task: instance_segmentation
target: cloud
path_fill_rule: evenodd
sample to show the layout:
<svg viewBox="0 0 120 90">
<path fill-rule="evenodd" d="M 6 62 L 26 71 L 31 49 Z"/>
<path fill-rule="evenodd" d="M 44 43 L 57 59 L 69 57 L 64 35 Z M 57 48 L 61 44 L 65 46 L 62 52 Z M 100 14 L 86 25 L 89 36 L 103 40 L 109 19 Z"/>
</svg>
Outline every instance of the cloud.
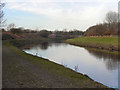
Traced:
<svg viewBox="0 0 120 90">
<path fill-rule="evenodd" d="M 42 15 L 54 21 L 54 24 L 60 24 L 58 25 L 62 27 L 60 28 L 79 28 L 85 30 L 89 26 L 96 23 L 102 22 L 106 13 L 110 10 L 117 10 L 115 6 L 112 5 L 117 5 L 118 0 L 103 0 L 101 3 L 101 0 L 68 0 L 48 0 L 50 1 L 46 0 L 29 0 L 29 3 L 28 0 L 25 1 L 21 0 L 11 0 L 7 1 L 7 0 L 5 1 L 8 2 L 7 8 L 14 10 L 19 10 L 33 13 L 38 15 Z"/>
<path fill-rule="evenodd" d="M 100 3 L 103 2 L 101 3 L 108 2 L 118 2 L 120 0 L 4 0 L 2 1 L 11 2 L 38 2 L 36 3 L 41 2 L 96 2 Z"/>
</svg>

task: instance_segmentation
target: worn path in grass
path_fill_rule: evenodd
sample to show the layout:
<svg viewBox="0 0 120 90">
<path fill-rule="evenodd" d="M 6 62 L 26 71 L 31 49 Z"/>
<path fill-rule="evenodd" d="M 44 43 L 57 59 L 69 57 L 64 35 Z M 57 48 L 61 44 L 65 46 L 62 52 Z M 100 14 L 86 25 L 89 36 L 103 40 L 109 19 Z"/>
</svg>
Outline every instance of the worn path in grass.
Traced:
<svg viewBox="0 0 120 90">
<path fill-rule="evenodd" d="M 45 60 L 41 61 L 43 59 L 40 59 L 40 64 L 39 61 L 35 62 L 30 61 L 32 60 L 27 60 L 27 59 L 18 54 L 9 47 L 7 45 L 3 45 L 2 50 L 2 60 L 3 68 L 2 66 L 3 74 L 2 72 L 3 78 L 2 82 L 3 84 L 3 88 L 78 88 L 76 87 L 85 88 L 90 88 L 107 87 L 99 83 L 95 82 L 89 78 L 79 73 L 77 73 L 60 65 L 54 63 L 47 60 Z M 32 57 L 36 58 L 36 60 L 40 58 L 31 55 L 27 55 L 32 58 Z M 45 64 L 41 63 L 41 62 L 46 62 Z M 49 65 L 44 65 L 47 64 Z"/>
</svg>

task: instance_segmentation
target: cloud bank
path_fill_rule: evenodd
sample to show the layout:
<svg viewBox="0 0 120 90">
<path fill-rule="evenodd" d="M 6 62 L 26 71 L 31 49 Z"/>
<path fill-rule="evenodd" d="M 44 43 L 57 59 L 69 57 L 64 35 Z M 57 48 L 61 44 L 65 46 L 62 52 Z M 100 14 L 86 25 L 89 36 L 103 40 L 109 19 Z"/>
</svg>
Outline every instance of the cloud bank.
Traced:
<svg viewBox="0 0 120 90">
<path fill-rule="evenodd" d="M 105 17 L 105 14 L 109 11 L 117 11 L 117 6 L 118 0 L 84 0 L 51 0 L 47 1 L 49 0 L 25 0 L 27 1 L 19 0 L 5 0 L 3 1 L 7 2 L 7 8 L 14 11 L 15 10 L 29 12 L 38 15 L 38 19 L 41 15 L 47 18 L 43 20 L 45 20 L 44 22 L 46 21 L 45 25 L 46 27 L 44 28 L 53 29 L 51 30 L 67 28 L 68 29 L 79 29 L 85 31 L 88 27 L 97 23 L 99 23 L 103 21 Z M 36 21 L 37 23 L 43 21 Z M 48 21 L 47 20 L 51 20 L 48 24 Z M 37 27 L 41 28 L 42 27 L 36 26 Z M 32 23 L 31 24 L 32 26 Z"/>
</svg>

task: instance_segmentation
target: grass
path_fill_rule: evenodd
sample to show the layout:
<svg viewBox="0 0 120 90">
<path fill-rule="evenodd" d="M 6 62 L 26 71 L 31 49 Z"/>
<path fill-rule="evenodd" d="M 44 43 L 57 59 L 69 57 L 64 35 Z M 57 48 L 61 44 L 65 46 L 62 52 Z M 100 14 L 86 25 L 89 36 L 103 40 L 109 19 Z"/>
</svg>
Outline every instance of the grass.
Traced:
<svg viewBox="0 0 120 90">
<path fill-rule="evenodd" d="M 79 38 L 69 39 L 65 41 L 68 43 L 73 44 L 78 46 L 89 47 L 102 49 L 111 50 L 118 51 L 118 37 L 77 37 Z"/>
</svg>

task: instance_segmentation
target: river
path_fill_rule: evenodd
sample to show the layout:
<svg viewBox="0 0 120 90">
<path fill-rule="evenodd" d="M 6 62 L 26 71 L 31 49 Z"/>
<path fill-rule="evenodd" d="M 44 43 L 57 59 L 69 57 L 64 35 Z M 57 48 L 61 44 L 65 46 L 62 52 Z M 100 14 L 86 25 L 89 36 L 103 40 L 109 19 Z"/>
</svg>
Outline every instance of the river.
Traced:
<svg viewBox="0 0 120 90">
<path fill-rule="evenodd" d="M 59 64 L 61 64 L 76 71 L 81 73 L 86 74 L 91 78 L 96 81 L 113 88 L 118 88 L 118 56 L 113 54 L 100 52 L 97 50 L 88 49 L 81 47 L 76 46 L 64 43 L 45 43 L 37 45 L 33 45 L 30 47 L 24 48 L 23 51 L 25 51 L 27 53 L 48 59 Z"/>
</svg>

